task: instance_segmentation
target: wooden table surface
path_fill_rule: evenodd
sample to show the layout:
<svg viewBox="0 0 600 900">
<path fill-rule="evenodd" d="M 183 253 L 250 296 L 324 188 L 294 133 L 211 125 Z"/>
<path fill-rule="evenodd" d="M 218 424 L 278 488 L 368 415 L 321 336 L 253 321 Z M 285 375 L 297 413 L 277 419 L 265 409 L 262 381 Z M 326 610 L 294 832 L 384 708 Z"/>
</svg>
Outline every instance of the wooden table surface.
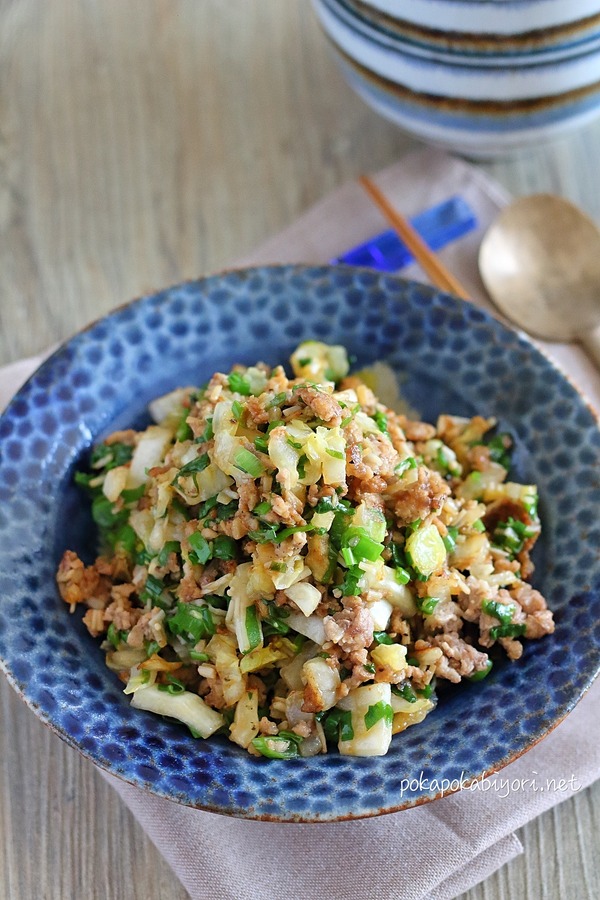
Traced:
<svg viewBox="0 0 600 900">
<path fill-rule="evenodd" d="M 311 204 L 344 181 L 393 162 L 418 144 L 370 111 L 347 87 L 328 56 L 326 43 L 305 0 L 0 0 L 0 365 L 39 351 L 120 303 L 145 291 L 219 269 L 289 223 Z M 0 900 L 183 900 L 187 895 L 139 825 L 91 765 L 49 732 L 0 678 Z M 526 853 L 462 897 L 474 900 L 600 897 L 598 850 L 600 787 L 598 783 L 520 830 Z M 515 194 L 550 190 L 570 197 L 600 221 L 599 124 L 520 158 L 483 165 Z"/>
</svg>

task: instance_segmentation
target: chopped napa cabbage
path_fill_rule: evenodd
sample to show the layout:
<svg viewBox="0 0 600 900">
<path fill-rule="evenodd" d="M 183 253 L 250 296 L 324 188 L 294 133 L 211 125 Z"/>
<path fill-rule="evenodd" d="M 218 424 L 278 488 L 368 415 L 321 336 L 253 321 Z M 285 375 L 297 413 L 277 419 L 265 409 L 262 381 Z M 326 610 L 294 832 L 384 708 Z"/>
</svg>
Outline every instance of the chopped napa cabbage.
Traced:
<svg viewBox="0 0 600 900">
<path fill-rule="evenodd" d="M 292 612 L 286 619 L 286 623 L 294 630 L 320 645 L 325 644 L 326 638 L 324 628 L 323 619 L 317 615 L 305 616 L 301 613 Z"/>
<path fill-rule="evenodd" d="M 161 691 L 155 684 L 136 691 L 132 696 L 131 705 L 136 708 L 177 719 L 199 734 L 203 738 L 207 738 L 224 725 L 224 720 L 222 715 L 210 707 L 197 695 L 187 691 L 177 694 Z"/>
<path fill-rule="evenodd" d="M 272 429 L 268 439 L 268 453 L 272 463 L 279 473 L 279 479 L 284 489 L 291 490 L 297 485 L 299 480 L 298 465 L 302 453 L 290 443 L 287 432 L 283 425 Z"/>
<path fill-rule="evenodd" d="M 246 680 L 240 669 L 240 661 L 237 655 L 235 639 L 232 635 L 217 634 L 212 637 L 206 647 L 206 652 L 213 663 L 222 682 L 223 694 L 227 705 L 230 706 L 239 701 L 246 688 Z"/>
<path fill-rule="evenodd" d="M 392 725 L 392 734 L 395 735 L 405 730 L 412 725 L 419 724 L 435 708 L 435 704 L 433 700 L 424 698 L 412 704 L 402 701 L 409 709 L 403 709 L 394 713 Z M 392 695 L 392 704 L 394 707 L 394 702 L 401 699 Z"/>
<path fill-rule="evenodd" d="M 362 527 L 373 540 L 377 542 L 383 542 L 386 535 L 387 529 L 385 517 L 382 511 L 368 506 L 363 502 L 358 505 L 352 518 L 352 527 Z"/>
<path fill-rule="evenodd" d="M 151 416 L 155 423 L 170 429 L 174 430 L 180 422 L 184 404 L 188 399 L 197 389 L 193 387 L 187 387 L 185 388 L 179 388 L 167 394 L 157 398 L 150 403 L 148 408 Z"/>
<path fill-rule="evenodd" d="M 157 676 L 156 672 L 149 672 L 144 670 L 140 670 L 137 666 L 133 666 L 130 670 L 130 675 L 126 686 L 122 692 L 127 695 L 135 694 L 135 692 L 150 686 L 154 684 Z"/>
<path fill-rule="evenodd" d="M 238 566 L 229 586 L 229 593 L 231 598 L 226 619 L 227 625 L 234 631 L 239 649 L 243 653 L 253 649 L 258 643 L 262 643 L 262 631 L 256 644 L 251 629 L 254 624 L 252 610 L 254 610 L 254 603 L 259 599 L 259 595 L 250 589 L 249 584 L 252 567 L 252 563 L 244 563 Z"/>
<path fill-rule="evenodd" d="M 290 360 L 295 376 L 304 378 L 319 383 L 328 381 L 337 383 L 349 373 L 349 363 L 346 349 L 340 345 L 329 345 L 316 341 L 305 341 L 299 345 L 292 355 Z"/>
<path fill-rule="evenodd" d="M 371 589 L 381 594 L 382 598 L 393 606 L 401 609 L 405 616 L 409 617 L 414 615 L 417 611 L 412 590 L 407 585 L 399 583 L 396 577 L 394 569 L 384 564 L 382 560 L 373 562 L 361 561 L 360 568 L 365 572 L 358 583 L 362 591 Z"/>
<path fill-rule="evenodd" d="M 299 652 L 287 663 L 280 668 L 280 674 L 284 682 L 291 691 L 303 691 L 304 683 L 302 679 L 303 667 L 308 660 L 316 656 L 320 649 L 320 647 L 309 639 Z M 297 618 L 304 619 L 300 614 L 291 614 L 299 616 Z M 286 621 L 290 622 L 291 615 Z"/>
<path fill-rule="evenodd" d="M 400 672 L 407 668 L 407 651 L 406 647 L 400 644 L 380 644 L 371 651 L 371 657 L 377 665 L 388 668 L 395 672 Z"/>
<path fill-rule="evenodd" d="M 102 490 L 107 499 L 112 503 L 116 502 L 120 495 L 127 485 L 129 474 L 129 469 L 125 466 L 119 466 L 107 471 L 102 486 Z"/>
<path fill-rule="evenodd" d="M 236 705 L 233 722 L 230 726 L 230 739 L 242 747 L 247 748 L 253 739 L 258 733 L 258 690 L 247 690 Z"/>
<path fill-rule="evenodd" d="M 304 582 L 298 582 L 285 589 L 285 593 L 288 598 L 292 600 L 306 617 L 310 616 L 314 612 L 321 600 L 321 592 L 314 585 Z"/>
<path fill-rule="evenodd" d="M 243 375 L 244 379 L 248 382 L 251 394 L 256 395 L 260 395 L 265 389 L 267 382 L 267 375 L 265 371 L 253 366 L 247 368 Z"/>
<path fill-rule="evenodd" d="M 240 669 L 243 674 L 250 673 L 270 666 L 276 662 L 286 658 L 287 654 L 272 644 L 267 647 L 259 647 L 246 654 L 242 659 L 240 663 Z"/>
<path fill-rule="evenodd" d="M 148 479 L 147 472 L 151 469 L 162 464 L 172 439 L 172 433 L 170 429 L 159 426 L 150 426 L 141 436 L 135 449 L 130 463 L 127 487 L 131 489 L 138 487 L 142 484 L 146 483 Z"/>
<path fill-rule="evenodd" d="M 368 604 L 368 608 L 373 622 L 373 627 L 375 631 L 386 631 L 393 611 L 393 605 L 387 600 L 382 598 Z"/>
<path fill-rule="evenodd" d="M 210 463 L 205 469 L 192 475 L 179 478 L 176 484 L 177 491 L 189 506 L 205 501 L 230 487 L 233 480 L 227 475 L 214 463 Z"/>
<path fill-rule="evenodd" d="M 351 713 L 351 725 L 353 736 L 344 740 L 340 739 L 338 743 L 339 752 L 343 755 L 360 756 L 381 756 L 387 754 L 392 736 L 392 726 L 391 689 L 388 683 L 377 683 L 370 685 L 362 685 L 350 692 L 348 696 L 338 701 L 338 707 Z"/>
<path fill-rule="evenodd" d="M 477 533 L 466 536 L 460 536 L 449 558 L 450 565 L 461 570 L 472 570 L 472 567 L 489 561 L 490 557 L 490 545 L 488 537 L 485 533 Z"/>
<path fill-rule="evenodd" d="M 327 710 L 335 705 L 338 691 L 341 683 L 338 671 L 330 666 L 325 659 L 317 656 L 305 662 L 302 669 L 302 680 L 308 688 L 312 699 L 320 710 Z"/>
</svg>

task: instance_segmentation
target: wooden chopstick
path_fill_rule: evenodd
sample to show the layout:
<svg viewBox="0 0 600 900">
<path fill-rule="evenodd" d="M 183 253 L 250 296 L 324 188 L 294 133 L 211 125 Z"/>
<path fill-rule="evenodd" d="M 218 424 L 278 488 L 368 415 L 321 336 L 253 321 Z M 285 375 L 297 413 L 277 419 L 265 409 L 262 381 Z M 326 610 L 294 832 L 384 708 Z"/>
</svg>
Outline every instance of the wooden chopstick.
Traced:
<svg viewBox="0 0 600 900">
<path fill-rule="evenodd" d="M 438 257 L 427 245 L 407 219 L 393 207 L 382 192 L 368 176 L 364 175 L 359 177 L 359 182 L 387 220 L 392 226 L 408 249 L 435 286 L 444 291 L 449 292 L 466 300 L 470 299 L 466 290 L 446 268 Z"/>
</svg>

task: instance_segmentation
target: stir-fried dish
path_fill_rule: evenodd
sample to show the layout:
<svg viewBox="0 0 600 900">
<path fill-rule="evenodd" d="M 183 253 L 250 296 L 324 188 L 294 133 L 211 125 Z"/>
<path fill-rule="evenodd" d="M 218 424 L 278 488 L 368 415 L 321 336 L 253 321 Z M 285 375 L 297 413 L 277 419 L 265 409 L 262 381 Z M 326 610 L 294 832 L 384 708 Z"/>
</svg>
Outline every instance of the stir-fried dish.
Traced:
<svg viewBox="0 0 600 900">
<path fill-rule="evenodd" d="M 527 582 L 533 569 L 529 554 L 540 533 L 536 487 L 509 481 L 511 436 L 498 432 L 493 419 L 440 415 L 435 426 L 396 413 L 379 402 L 368 383 L 369 373 L 350 375 L 345 348 L 312 341 L 301 344 L 291 357 L 293 379 L 279 366 L 235 366 L 228 374 L 216 373 L 206 386 L 181 388 L 151 403 L 153 425 L 141 431 L 115 432 L 92 450 L 88 471 L 76 473 L 76 480 L 91 496 L 92 513 L 99 530 L 101 554 L 91 566 L 67 549 L 56 573 L 60 592 L 73 611 L 79 603 L 87 607 L 83 620 L 92 637 L 101 637 L 108 667 L 120 676 L 132 706 L 183 722 L 197 739 L 221 733 L 253 755 L 282 759 L 314 756 L 336 746 L 343 755 L 385 755 L 393 735 L 422 721 L 436 706 L 436 684 L 486 678 L 501 647 L 513 661 L 522 655 L 521 638 L 539 638 L 555 628 L 544 598 Z"/>
</svg>

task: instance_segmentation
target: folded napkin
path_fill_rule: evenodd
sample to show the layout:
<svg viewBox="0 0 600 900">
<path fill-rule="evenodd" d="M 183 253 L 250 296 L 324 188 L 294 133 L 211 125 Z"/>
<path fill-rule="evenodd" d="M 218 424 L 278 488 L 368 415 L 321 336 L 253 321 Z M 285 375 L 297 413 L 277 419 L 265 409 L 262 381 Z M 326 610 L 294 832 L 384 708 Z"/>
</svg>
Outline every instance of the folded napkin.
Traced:
<svg viewBox="0 0 600 900">
<path fill-rule="evenodd" d="M 545 740 L 497 774 L 453 795 L 424 806 L 375 819 L 321 825 L 274 824 L 231 819 L 175 805 L 104 774 L 162 852 L 194 900 L 277 900 L 287 895 L 309 900 L 320 895 L 350 900 L 367 893 L 374 900 L 416 899 L 447 900 L 475 885 L 524 850 L 513 831 L 600 777 L 600 683 L 596 683 L 575 709 Z M 475 212 L 479 228 L 442 250 L 441 257 L 479 305 L 490 308 L 477 272 L 477 252 L 482 233 L 509 196 L 480 170 L 434 150 L 414 153 L 375 176 L 390 201 L 409 216 L 459 194 Z M 237 264 L 327 261 L 382 230 L 386 225 L 358 184 L 347 184 L 320 202 L 290 227 Z M 577 346 L 539 344 L 583 388 L 590 401 L 600 410 L 600 376 Z M 32 358 L 0 370 L 0 407 L 7 400 L 41 360 Z M 426 280 L 415 265 L 402 272 L 408 277 Z"/>
</svg>

